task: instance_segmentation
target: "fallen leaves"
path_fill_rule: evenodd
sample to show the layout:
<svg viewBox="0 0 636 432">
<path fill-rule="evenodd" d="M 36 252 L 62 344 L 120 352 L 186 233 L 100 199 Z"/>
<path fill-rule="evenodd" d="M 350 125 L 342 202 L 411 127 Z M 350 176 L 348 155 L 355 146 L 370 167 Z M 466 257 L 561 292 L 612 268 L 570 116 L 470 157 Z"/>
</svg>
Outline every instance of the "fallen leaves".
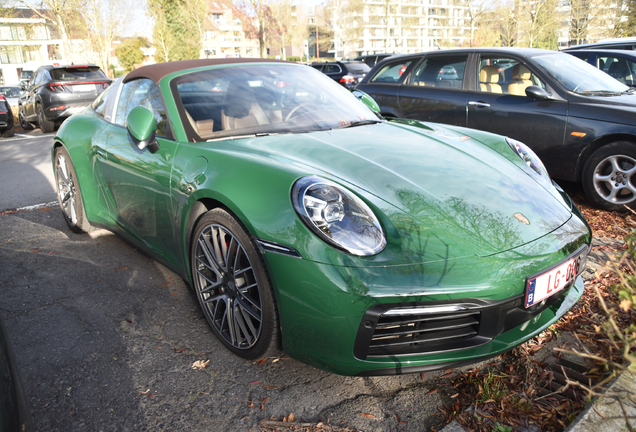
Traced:
<svg viewBox="0 0 636 432">
<path fill-rule="evenodd" d="M 197 370 L 203 371 L 208 365 L 210 362 L 210 360 L 205 361 L 201 360 L 196 360 L 192 365 L 192 369 Z"/>
</svg>

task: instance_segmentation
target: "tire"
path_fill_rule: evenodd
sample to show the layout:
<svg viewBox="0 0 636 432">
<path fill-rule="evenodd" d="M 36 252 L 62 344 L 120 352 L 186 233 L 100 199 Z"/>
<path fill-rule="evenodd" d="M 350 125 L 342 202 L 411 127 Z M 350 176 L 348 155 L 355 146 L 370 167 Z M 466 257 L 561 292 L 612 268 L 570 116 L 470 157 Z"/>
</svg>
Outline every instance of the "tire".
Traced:
<svg viewBox="0 0 636 432">
<path fill-rule="evenodd" d="M 79 184 L 71 159 L 67 151 L 64 147 L 58 147 L 55 151 L 55 172 L 56 190 L 59 204 L 67 224 L 71 230 L 76 233 L 84 233 L 92 231 L 94 229 L 87 220 L 86 216 Z"/>
<path fill-rule="evenodd" d="M 53 132 L 55 128 L 55 123 L 52 121 L 47 120 L 45 116 L 44 111 L 41 104 L 37 104 L 37 111 L 38 117 L 39 127 L 42 132 L 42 133 L 46 133 Z"/>
<path fill-rule="evenodd" d="M 19 121 L 20 125 L 25 131 L 34 129 L 33 128 L 33 125 L 29 122 L 27 121 L 22 109 L 19 112 Z"/>
<path fill-rule="evenodd" d="M 625 206 L 636 208 L 636 144 L 624 141 L 617 141 L 602 147 L 592 154 L 584 166 L 582 176 L 582 182 L 585 193 L 592 203 L 598 207 L 612 211 L 626 211 Z"/>
<path fill-rule="evenodd" d="M 2 137 L 13 137 L 15 134 L 15 127 L 13 124 L 11 127 L 6 129 L 3 131 L 2 132 Z"/>
<path fill-rule="evenodd" d="M 279 322 L 272 287 L 259 253 L 254 243 L 240 222 L 223 209 L 218 208 L 205 213 L 198 222 L 193 232 L 190 259 L 195 292 L 208 323 L 218 338 L 230 351 L 247 360 L 253 360 L 272 356 L 280 351 L 280 337 Z"/>
</svg>

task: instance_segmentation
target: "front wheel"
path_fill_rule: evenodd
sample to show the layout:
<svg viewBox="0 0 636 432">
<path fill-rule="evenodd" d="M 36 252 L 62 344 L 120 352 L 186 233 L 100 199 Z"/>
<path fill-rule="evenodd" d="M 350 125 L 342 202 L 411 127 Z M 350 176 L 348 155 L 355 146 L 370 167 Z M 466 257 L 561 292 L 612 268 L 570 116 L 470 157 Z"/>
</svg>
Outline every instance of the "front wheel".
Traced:
<svg viewBox="0 0 636 432">
<path fill-rule="evenodd" d="M 280 332 L 273 290 L 259 253 L 253 241 L 239 221 L 223 209 L 217 208 L 206 213 L 197 224 L 194 232 L 190 258 L 195 291 L 208 323 L 216 335 L 228 349 L 244 359 L 253 360 L 274 355 L 279 349 Z"/>
<path fill-rule="evenodd" d="M 26 120 L 26 116 L 25 116 L 23 111 L 22 108 L 19 112 L 19 122 L 21 127 L 26 131 L 31 130 L 33 129 L 33 125 L 29 122 Z"/>
<path fill-rule="evenodd" d="M 94 229 L 87 220 L 76 174 L 69 155 L 67 151 L 64 147 L 58 147 L 55 151 L 55 177 L 58 200 L 66 222 L 70 229 L 76 233 L 85 233 Z"/>
<path fill-rule="evenodd" d="M 626 211 L 625 206 L 636 207 L 636 144 L 624 141 L 617 141 L 602 147 L 592 154 L 586 163 L 583 170 L 582 184 L 587 197 L 597 206 L 604 209 L 614 211 Z"/>
</svg>

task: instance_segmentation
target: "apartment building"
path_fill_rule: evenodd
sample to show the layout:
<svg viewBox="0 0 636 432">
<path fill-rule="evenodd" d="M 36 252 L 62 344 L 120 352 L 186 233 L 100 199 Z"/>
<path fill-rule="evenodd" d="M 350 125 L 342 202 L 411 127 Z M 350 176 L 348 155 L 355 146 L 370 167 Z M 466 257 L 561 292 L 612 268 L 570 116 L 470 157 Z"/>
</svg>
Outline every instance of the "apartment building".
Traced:
<svg viewBox="0 0 636 432">
<path fill-rule="evenodd" d="M 359 55 L 381 53 L 411 53 L 467 45 L 470 37 L 470 23 L 468 17 L 468 0 L 362 0 L 353 8 L 332 8 L 331 21 L 336 28 L 344 23 L 357 26 L 358 31 L 336 31 L 334 44 L 336 57 L 350 57 Z"/>
<path fill-rule="evenodd" d="M 240 12 L 236 8 L 231 2 L 226 3 L 222 1 L 210 1 L 210 8 L 204 24 L 204 31 L 200 58 L 259 57 L 259 45 L 257 39 L 247 37 L 239 17 Z"/>
</svg>

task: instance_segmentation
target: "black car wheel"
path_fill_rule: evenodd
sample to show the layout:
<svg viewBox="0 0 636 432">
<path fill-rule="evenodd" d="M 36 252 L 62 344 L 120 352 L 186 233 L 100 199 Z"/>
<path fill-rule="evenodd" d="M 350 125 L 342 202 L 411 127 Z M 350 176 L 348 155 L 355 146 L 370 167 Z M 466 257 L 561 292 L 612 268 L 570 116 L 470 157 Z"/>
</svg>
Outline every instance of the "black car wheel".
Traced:
<svg viewBox="0 0 636 432">
<path fill-rule="evenodd" d="M 278 319 L 272 287 L 257 248 L 241 224 L 227 212 L 222 209 L 214 209 L 202 216 L 195 229 L 191 251 L 192 274 L 196 293 L 207 320 L 214 332 L 226 347 L 239 356 L 251 360 L 267 357 L 276 353 L 279 349 L 279 330 Z"/>
<path fill-rule="evenodd" d="M 587 197 L 597 206 L 611 211 L 625 211 L 625 206 L 636 207 L 636 144 L 623 141 L 608 144 L 593 153 L 584 166 L 582 182 Z"/>
<path fill-rule="evenodd" d="M 15 128 L 13 124 L 11 127 L 6 129 L 2 131 L 2 137 L 13 137 L 15 134 Z"/>
<path fill-rule="evenodd" d="M 52 121 L 47 120 L 45 116 L 44 111 L 41 104 L 37 104 L 37 112 L 38 116 L 39 128 L 41 129 L 42 133 L 46 133 L 53 132 L 55 127 L 55 123 Z"/>
<path fill-rule="evenodd" d="M 66 222 L 70 229 L 76 233 L 84 233 L 93 230 L 86 217 L 79 185 L 73 165 L 67 150 L 63 147 L 58 147 L 55 151 L 55 176 L 58 200 Z"/>
<path fill-rule="evenodd" d="M 29 122 L 27 121 L 22 109 L 19 112 L 19 121 L 20 125 L 25 131 L 27 130 L 31 130 L 33 129 L 33 125 Z"/>
</svg>

